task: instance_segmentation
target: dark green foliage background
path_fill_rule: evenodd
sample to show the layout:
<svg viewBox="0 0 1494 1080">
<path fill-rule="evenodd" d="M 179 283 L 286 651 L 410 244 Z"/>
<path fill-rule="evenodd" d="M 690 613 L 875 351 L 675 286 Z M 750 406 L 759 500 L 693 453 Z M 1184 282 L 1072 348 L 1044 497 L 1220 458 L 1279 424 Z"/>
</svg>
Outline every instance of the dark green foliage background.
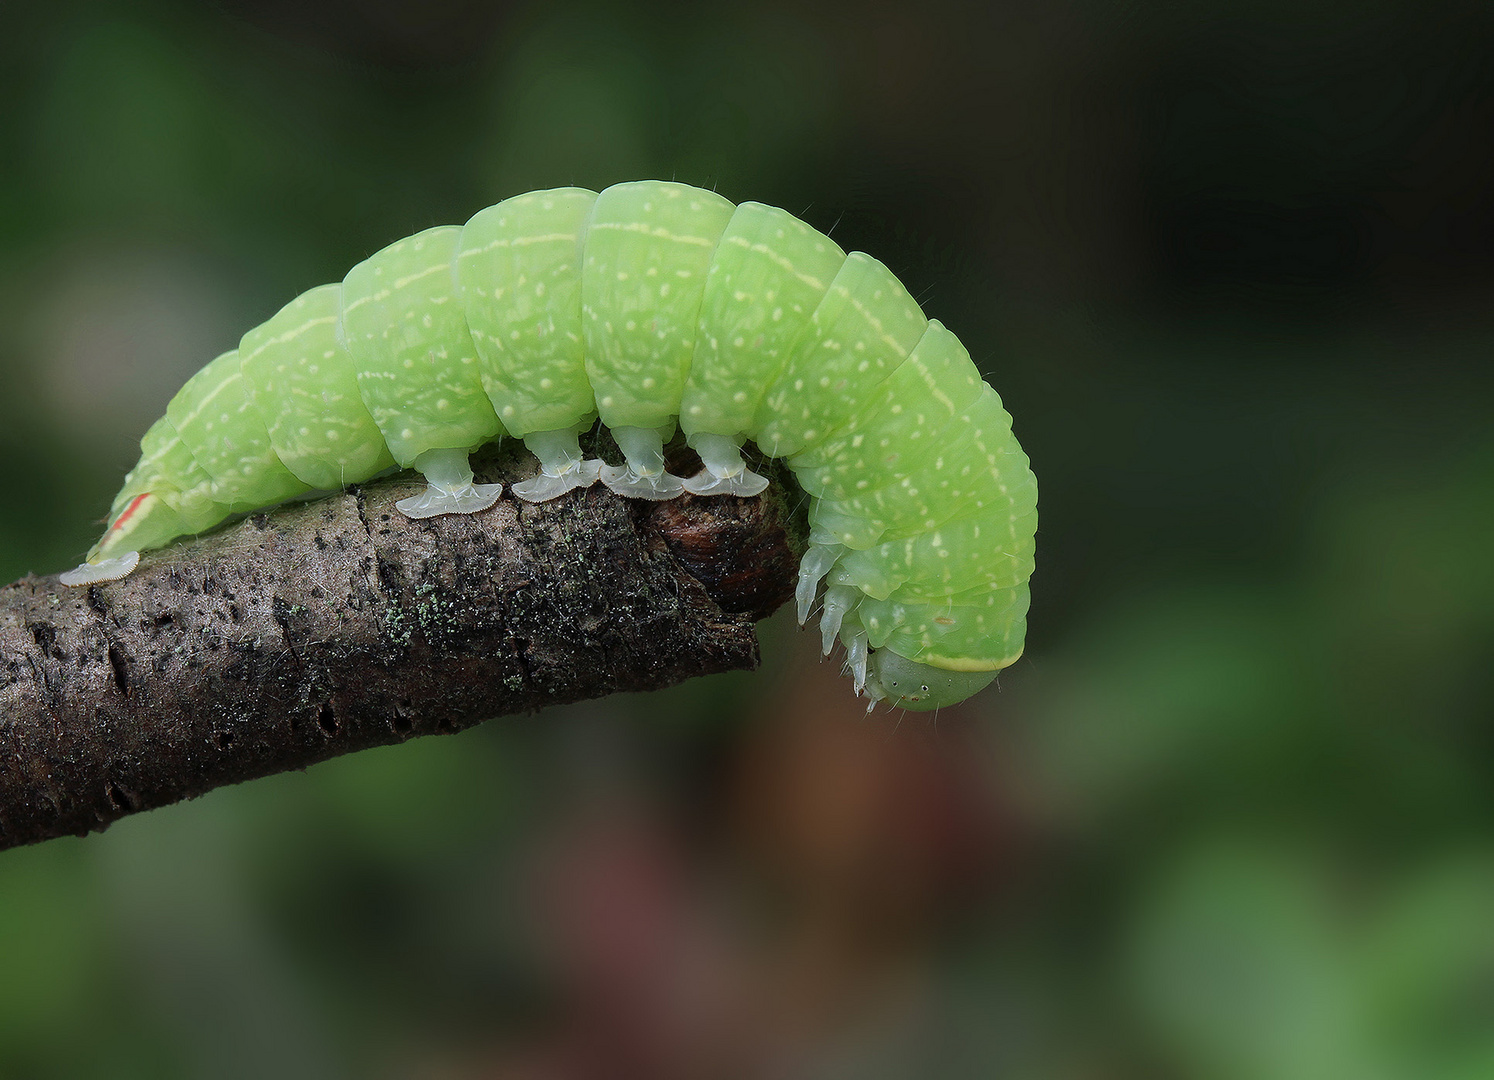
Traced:
<svg viewBox="0 0 1494 1080">
<path fill-rule="evenodd" d="M 63 3 L 0 6 L 0 449 L 10 466 L 0 525 L 0 579 L 66 568 L 85 551 L 141 433 L 185 377 L 299 290 L 333 279 L 384 242 L 534 187 L 661 175 L 780 205 L 890 264 L 932 315 L 958 331 L 1004 396 L 1040 480 L 1042 520 L 1028 655 L 993 692 L 948 715 L 864 720 L 785 621 L 769 625 L 765 670 L 640 699 L 602 702 L 338 761 L 123 823 L 102 836 L 0 854 L 0 1076 L 772 1076 L 771 1061 L 812 1076 L 1466 1078 L 1494 1070 L 1494 364 L 1494 15 L 1451 2 L 958 5 L 675 7 L 645 4 L 243 0 L 215 5 Z"/>
</svg>

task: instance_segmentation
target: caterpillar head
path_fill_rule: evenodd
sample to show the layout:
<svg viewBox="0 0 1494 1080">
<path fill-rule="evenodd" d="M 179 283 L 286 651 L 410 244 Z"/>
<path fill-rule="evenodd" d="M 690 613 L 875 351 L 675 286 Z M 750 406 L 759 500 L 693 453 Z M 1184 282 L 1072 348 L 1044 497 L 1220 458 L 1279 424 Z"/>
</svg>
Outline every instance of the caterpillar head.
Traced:
<svg viewBox="0 0 1494 1080">
<path fill-rule="evenodd" d="M 994 680 L 998 671 L 953 671 L 919 663 L 901 656 L 887 648 L 876 649 L 870 658 L 872 672 L 884 695 L 884 702 L 893 708 L 914 711 L 928 711 L 958 703 L 973 695 Z"/>
</svg>

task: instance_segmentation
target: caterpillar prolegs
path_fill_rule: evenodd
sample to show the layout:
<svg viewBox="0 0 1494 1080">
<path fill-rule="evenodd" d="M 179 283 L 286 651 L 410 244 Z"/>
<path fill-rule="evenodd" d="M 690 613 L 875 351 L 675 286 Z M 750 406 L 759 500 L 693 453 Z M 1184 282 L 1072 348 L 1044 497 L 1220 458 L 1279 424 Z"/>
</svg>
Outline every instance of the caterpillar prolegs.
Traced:
<svg viewBox="0 0 1494 1080">
<path fill-rule="evenodd" d="M 481 512 L 501 497 L 501 485 L 475 485 L 468 452 L 503 435 L 522 439 L 540 463 L 539 475 L 512 488 L 517 498 L 542 502 L 599 480 L 624 497 L 667 500 L 681 493 L 755 495 L 768 483 L 744 464 L 742 444 L 787 461 L 810 498 L 811 545 L 802 562 L 797 600 L 802 624 L 825 582 L 821 625 L 825 650 L 842 641 L 857 690 L 907 709 L 929 709 L 968 698 L 1021 655 L 1034 551 L 1037 485 L 1000 401 L 953 333 L 926 317 L 895 276 L 870 255 L 843 252 L 832 240 L 782 210 L 670 182 L 640 181 L 593 192 L 569 187 L 516 196 L 481 211 L 464 225 L 432 228 L 392 244 L 355 266 L 340 284 L 322 285 L 297 298 L 188 380 L 141 442 L 142 455 L 113 504 L 108 529 L 66 584 L 113 580 L 132 570 L 139 552 L 307 492 L 338 489 L 396 467 L 420 470 L 428 490 L 398 505 L 408 517 Z M 577 436 L 600 418 L 626 459 L 617 467 L 583 457 Z M 704 463 L 698 476 L 677 478 L 666 470 L 661 448 L 679 428 Z"/>
</svg>

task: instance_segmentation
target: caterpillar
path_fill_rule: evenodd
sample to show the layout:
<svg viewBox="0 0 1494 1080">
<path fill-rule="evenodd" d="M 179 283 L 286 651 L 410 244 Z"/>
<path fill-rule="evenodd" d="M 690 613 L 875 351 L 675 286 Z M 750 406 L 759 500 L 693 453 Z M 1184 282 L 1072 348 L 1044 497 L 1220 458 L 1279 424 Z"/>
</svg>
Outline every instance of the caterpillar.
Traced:
<svg viewBox="0 0 1494 1080">
<path fill-rule="evenodd" d="M 141 440 L 141 456 L 113 503 L 104 535 L 63 583 L 81 586 L 126 576 L 144 551 L 210 528 L 232 515 L 366 480 L 392 468 L 419 470 L 428 487 L 397 505 L 410 518 L 481 512 L 502 496 L 502 484 L 475 484 L 468 454 L 498 437 L 521 438 L 539 462 L 537 476 L 511 486 L 514 497 L 538 503 L 599 481 L 625 497 L 660 500 L 682 494 L 753 496 L 768 484 L 743 461 L 744 442 L 786 462 L 809 497 L 811 530 L 795 597 L 803 625 L 824 585 L 820 628 L 825 654 L 840 640 L 858 694 L 921 711 L 964 700 L 1022 654 L 1035 545 L 1037 484 L 1001 401 L 955 335 L 925 314 L 886 265 L 863 253 L 850 252 L 784 210 L 672 182 L 638 180 L 593 191 L 567 187 L 514 196 L 479 212 L 464 225 L 434 227 L 395 242 L 354 266 L 342 281 L 306 291 L 190 378 Z M 703 462 L 699 474 L 683 479 L 667 472 L 662 447 L 679 430 Z M 584 457 L 577 437 L 598 421 L 609 429 L 625 461 L 618 465 Z"/>
</svg>

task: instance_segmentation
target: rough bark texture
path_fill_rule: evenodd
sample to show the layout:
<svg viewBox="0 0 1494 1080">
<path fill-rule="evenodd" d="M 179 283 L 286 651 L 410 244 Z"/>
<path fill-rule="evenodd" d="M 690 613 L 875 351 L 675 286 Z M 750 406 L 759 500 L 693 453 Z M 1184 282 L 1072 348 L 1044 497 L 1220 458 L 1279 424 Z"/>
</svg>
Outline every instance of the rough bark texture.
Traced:
<svg viewBox="0 0 1494 1080">
<path fill-rule="evenodd" d="M 152 553 L 123 581 L 76 590 L 34 575 L 0 590 L 0 848 L 104 828 L 121 816 L 199 795 L 221 785 L 297 768 L 358 749 L 463 729 L 488 718 L 628 690 L 653 690 L 699 675 L 757 665 L 754 623 L 791 597 L 804 526 L 789 509 L 794 490 L 779 476 L 757 499 L 712 498 L 653 503 L 624 500 L 597 486 L 536 507 L 506 496 L 482 515 L 407 521 L 392 505 L 421 487 L 409 474 L 255 516 L 214 534 Z M 523 452 L 498 451 L 478 467 L 481 479 L 523 479 L 534 467 Z"/>
</svg>

